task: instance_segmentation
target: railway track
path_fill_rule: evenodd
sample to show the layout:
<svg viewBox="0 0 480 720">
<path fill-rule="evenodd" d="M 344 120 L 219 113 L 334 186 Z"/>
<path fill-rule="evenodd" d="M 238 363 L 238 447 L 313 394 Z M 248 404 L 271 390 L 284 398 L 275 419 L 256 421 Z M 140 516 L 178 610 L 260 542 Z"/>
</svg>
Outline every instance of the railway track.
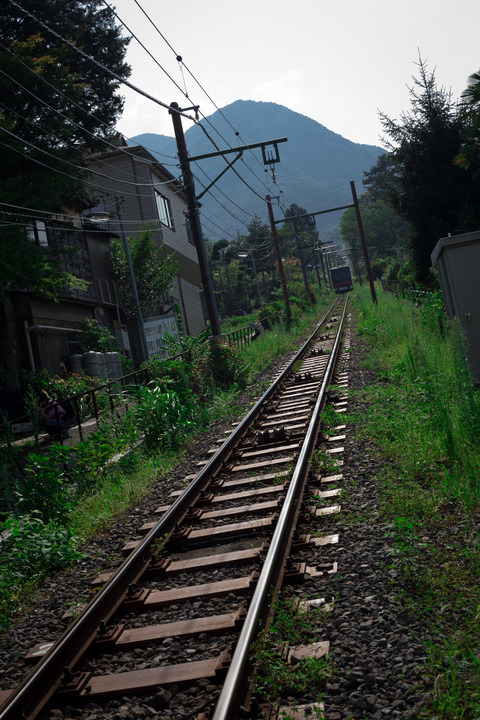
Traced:
<svg viewBox="0 0 480 720">
<path fill-rule="evenodd" d="M 210 459 L 203 461 L 185 490 L 172 493 L 171 504 L 158 507 L 155 517 L 138 529 L 140 537 L 124 546 L 125 561 L 115 571 L 102 574 L 94 582 L 99 591 L 56 642 L 44 642 L 32 648 L 26 659 L 35 666 L 16 689 L 0 691 L 0 719 L 50 717 L 48 708 L 70 708 L 58 717 L 79 717 L 71 707 L 106 708 L 104 717 L 118 717 L 111 711 L 128 696 L 143 695 L 151 699 L 151 706 L 167 711 L 170 689 L 180 687 L 194 718 L 203 710 L 204 716 L 216 720 L 258 716 L 261 699 L 255 691 L 255 661 L 250 652 L 260 628 L 268 627 L 272 614 L 272 593 L 288 586 L 309 587 L 335 571 L 335 562 L 322 562 L 322 548 L 337 541 L 336 537 L 307 532 L 302 528 L 319 527 L 322 515 L 338 512 L 338 472 L 314 473 L 311 469 L 311 455 L 319 450 L 319 418 L 332 382 L 339 388 L 331 398 L 340 417 L 346 402 L 341 393 L 346 377 L 338 368 L 345 333 L 346 299 L 337 299 L 315 331 L 229 437 L 210 450 Z M 340 419 L 338 435 L 324 441 L 322 453 L 330 469 L 338 467 L 342 431 Z M 326 652 L 329 644 L 322 641 L 314 646 L 288 649 L 292 661 Z M 279 708 L 263 706 L 262 712 L 271 718 L 279 714 Z"/>
</svg>

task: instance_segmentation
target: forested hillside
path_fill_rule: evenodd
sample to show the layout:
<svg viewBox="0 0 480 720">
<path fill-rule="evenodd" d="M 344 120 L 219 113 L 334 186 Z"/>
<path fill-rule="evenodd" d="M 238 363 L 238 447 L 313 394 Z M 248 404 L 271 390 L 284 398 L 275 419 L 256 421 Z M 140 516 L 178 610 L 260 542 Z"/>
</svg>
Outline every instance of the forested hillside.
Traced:
<svg viewBox="0 0 480 720">
<path fill-rule="evenodd" d="M 288 205 L 294 203 L 312 212 L 351 203 L 350 180 L 354 180 L 360 193 L 363 173 L 374 165 L 383 150 L 379 147 L 354 143 L 326 128 L 318 122 L 275 103 L 239 100 L 219 110 L 201 123 L 220 149 L 284 137 L 289 141 L 278 145 L 281 161 L 275 165 L 276 180 L 273 195 L 282 193 L 284 203 Z M 254 172 L 247 170 L 240 160 L 236 165 L 256 194 L 240 180 L 233 170 L 229 170 L 217 183 L 213 192 L 218 202 L 207 193 L 202 200 L 202 218 L 204 222 L 204 232 L 209 235 L 209 219 L 234 236 L 245 231 L 245 225 L 251 218 L 240 210 L 237 206 L 262 218 L 266 216 L 266 205 L 262 198 L 267 194 L 265 170 L 260 149 L 243 154 L 245 162 Z M 174 138 L 147 132 L 131 139 L 160 155 L 158 159 L 174 173 L 176 146 Z M 199 126 L 189 126 L 184 122 L 187 146 L 191 156 L 215 151 L 215 147 Z M 200 161 L 199 166 L 212 180 L 225 166 L 225 159 L 215 158 Z M 324 230 L 338 225 L 340 212 L 317 217 L 317 229 Z M 195 164 L 192 169 L 197 177 L 197 193 L 201 191 L 201 182 L 210 183 Z M 236 136 L 225 118 L 240 132 L 240 137 Z M 214 131 L 214 126 L 221 134 Z"/>
</svg>

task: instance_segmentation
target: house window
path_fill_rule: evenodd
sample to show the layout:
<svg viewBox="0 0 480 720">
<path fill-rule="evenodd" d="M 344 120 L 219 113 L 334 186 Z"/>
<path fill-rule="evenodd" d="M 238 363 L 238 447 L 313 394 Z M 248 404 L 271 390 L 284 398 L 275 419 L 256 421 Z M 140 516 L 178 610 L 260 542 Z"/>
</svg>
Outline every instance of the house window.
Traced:
<svg viewBox="0 0 480 720">
<path fill-rule="evenodd" d="M 26 231 L 27 237 L 29 241 L 33 242 L 42 247 L 48 247 L 48 240 L 45 223 L 37 219 L 35 225 L 30 225 L 26 227 Z"/>
<path fill-rule="evenodd" d="M 158 214 L 160 222 L 168 227 L 173 230 L 175 229 L 174 224 L 170 201 L 164 196 L 155 188 L 155 197 L 157 209 Z"/>
</svg>

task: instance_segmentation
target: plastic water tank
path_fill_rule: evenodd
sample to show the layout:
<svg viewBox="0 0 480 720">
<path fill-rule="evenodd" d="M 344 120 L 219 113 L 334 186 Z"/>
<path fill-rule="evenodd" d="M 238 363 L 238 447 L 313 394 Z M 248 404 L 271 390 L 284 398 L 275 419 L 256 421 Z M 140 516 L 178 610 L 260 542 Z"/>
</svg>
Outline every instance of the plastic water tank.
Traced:
<svg viewBox="0 0 480 720">
<path fill-rule="evenodd" d="M 82 374 L 82 354 L 72 354 L 69 359 L 69 364 L 70 372 L 73 373 Z"/>
<path fill-rule="evenodd" d="M 108 379 L 115 379 L 119 377 L 118 370 L 118 362 L 120 357 L 118 352 L 105 352 L 105 359 L 106 371 Z"/>
<path fill-rule="evenodd" d="M 106 372 L 105 371 L 105 362 L 103 354 L 98 352 L 92 351 L 85 352 L 82 357 L 82 365 L 84 369 L 86 374 L 92 377 L 103 377 L 102 373 Z"/>
<path fill-rule="evenodd" d="M 97 353 L 98 357 L 99 373 L 99 377 L 100 377 L 106 380 L 108 379 L 107 371 L 107 367 L 105 358 L 105 354 L 101 352 Z"/>
</svg>

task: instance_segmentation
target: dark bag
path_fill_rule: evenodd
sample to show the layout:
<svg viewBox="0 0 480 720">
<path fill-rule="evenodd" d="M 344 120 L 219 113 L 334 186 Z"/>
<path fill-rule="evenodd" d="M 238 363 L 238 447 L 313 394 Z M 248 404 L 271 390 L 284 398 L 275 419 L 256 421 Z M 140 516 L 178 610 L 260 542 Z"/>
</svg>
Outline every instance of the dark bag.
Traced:
<svg viewBox="0 0 480 720">
<path fill-rule="evenodd" d="M 75 416 L 75 412 L 72 403 L 68 400 L 67 400 L 62 399 L 57 401 L 59 405 L 63 408 L 66 414 L 66 419 L 70 422 L 74 421 Z"/>
</svg>

